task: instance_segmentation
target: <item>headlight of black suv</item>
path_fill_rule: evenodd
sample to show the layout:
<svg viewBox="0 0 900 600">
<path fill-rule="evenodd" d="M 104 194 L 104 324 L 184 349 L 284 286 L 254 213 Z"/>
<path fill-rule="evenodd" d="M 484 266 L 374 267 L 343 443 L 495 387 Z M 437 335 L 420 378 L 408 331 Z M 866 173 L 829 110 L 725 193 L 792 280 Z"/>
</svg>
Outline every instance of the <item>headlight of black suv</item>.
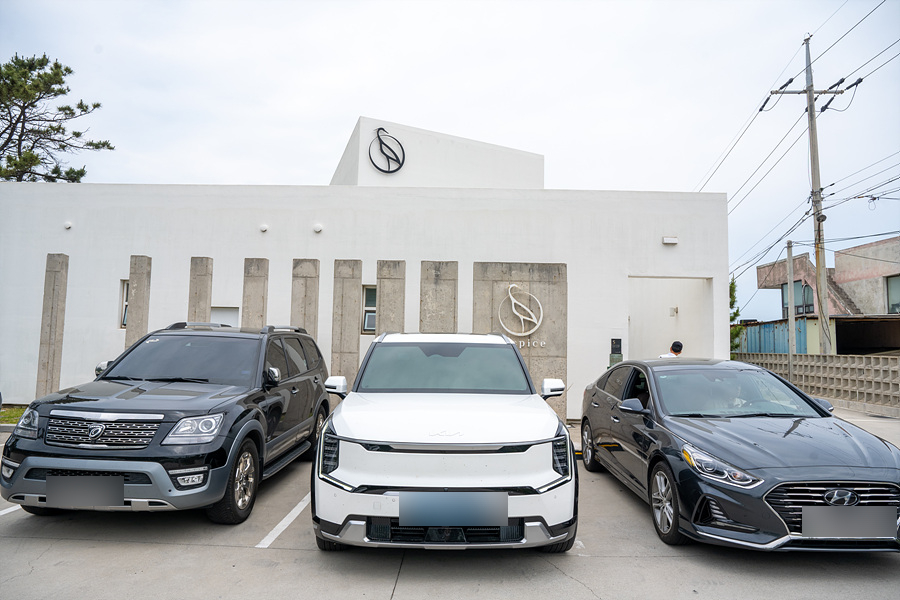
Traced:
<svg viewBox="0 0 900 600">
<path fill-rule="evenodd" d="M 34 409 L 29 407 L 21 416 L 14 430 L 14 435 L 24 438 L 31 439 L 36 439 L 38 436 L 38 425 L 39 417 L 38 412 Z"/>
</svg>

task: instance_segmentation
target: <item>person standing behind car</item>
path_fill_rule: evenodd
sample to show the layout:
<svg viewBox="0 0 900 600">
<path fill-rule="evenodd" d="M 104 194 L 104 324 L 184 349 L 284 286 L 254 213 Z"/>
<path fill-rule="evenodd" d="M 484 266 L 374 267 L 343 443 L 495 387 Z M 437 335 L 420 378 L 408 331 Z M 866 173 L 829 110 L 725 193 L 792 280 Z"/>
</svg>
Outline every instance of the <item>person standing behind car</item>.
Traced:
<svg viewBox="0 0 900 600">
<path fill-rule="evenodd" d="M 671 346 L 669 353 L 663 354 L 658 357 L 661 358 L 671 358 L 678 357 L 681 353 L 683 349 L 683 344 L 679 341 L 674 341 Z"/>
</svg>

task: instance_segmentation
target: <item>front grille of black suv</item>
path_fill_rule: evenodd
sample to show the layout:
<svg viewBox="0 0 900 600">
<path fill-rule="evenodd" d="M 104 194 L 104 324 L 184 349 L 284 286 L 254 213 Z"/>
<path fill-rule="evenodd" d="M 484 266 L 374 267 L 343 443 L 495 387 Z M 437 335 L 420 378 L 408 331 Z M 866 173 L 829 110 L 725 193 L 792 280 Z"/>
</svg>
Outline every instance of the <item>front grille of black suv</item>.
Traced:
<svg viewBox="0 0 900 600">
<path fill-rule="evenodd" d="M 96 421 L 72 419 L 50 418 L 45 436 L 45 443 L 52 445 L 77 447 L 82 445 L 86 445 L 115 448 L 142 448 L 149 445 L 160 424 L 156 422 L 120 421 Z M 102 427 L 103 429 L 99 436 L 91 439 L 90 434 L 93 427 Z"/>
<path fill-rule="evenodd" d="M 900 486 L 882 483 L 850 482 L 818 482 L 814 483 L 803 483 L 783 484 L 776 487 L 766 495 L 765 500 L 781 517 L 792 533 L 802 533 L 802 506 L 829 506 L 824 497 L 828 490 L 838 489 L 851 490 L 859 496 L 858 506 L 896 506 L 900 516 Z"/>
<path fill-rule="evenodd" d="M 366 535 L 369 540 L 375 542 L 408 543 L 463 543 L 472 544 L 507 543 L 521 541 L 524 537 L 524 524 L 523 519 L 510 519 L 508 526 L 485 527 L 479 526 L 447 527 L 418 527 L 400 526 L 398 518 L 376 517 L 368 517 L 366 525 Z"/>
<path fill-rule="evenodd" d="M 132 485 L 151 484 L 151 478 L 145 473 L 109 471 L 92 471 L 82 470 L 60 469 L 32 468 L 26 473 L 25 478 L 28 479 L 45 481 L 48 476 L 123 476 L 125 484 Z"/>
</svg>

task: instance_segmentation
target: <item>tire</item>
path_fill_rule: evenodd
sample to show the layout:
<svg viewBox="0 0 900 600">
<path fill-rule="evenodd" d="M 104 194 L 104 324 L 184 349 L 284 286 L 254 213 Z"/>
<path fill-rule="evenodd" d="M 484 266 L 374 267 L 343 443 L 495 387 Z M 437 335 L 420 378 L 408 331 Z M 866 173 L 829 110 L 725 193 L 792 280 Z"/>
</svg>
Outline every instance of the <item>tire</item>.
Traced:
<svg viewBox="0 0 900 600">
<path fill-rule="evenodd" d="M 556 543 L 538 548 L 539 551 L 545 553 L 563 553 L 571 550 L 575 542 L 575 536 L 566 541 Z"/>
<path fill-rule="evenodd" d="M 315 537 L 317 545 L 320 550 L 328 552 L 339 551 L 344 551 L 347 547 L 343 544 L 342 544 L 321 538 L 317 536 Z"/>
<path fill-rule="evenodd" d="M 662 460 L 655 464 L 650 474 L 650 499 L 652 520 L 658 537 L 665 543 L 669 545 L 682 545 L 687 543 L 691 540 L 679 532 L 680 516 L 680 509 L 677 488 L 671 468 Z"/>
<path fill-rule="evenodd" d="M 259 482 L 259 467 L 258 452 L 255 444 L 250 439 L 245 439 L 241 445 L 230 474 L 224 497 L 208 508 L 206 512 L 209 519 L 216 523 L 229 524 L 240 524 L 249 517 L 256 499 Z"/>
<path fill-rule="evenodd" d="M 40 516 L 51 516 L 63 514 L 65 512 L 61 509 L 33 506 L 24 505 L 20 505 L 23 510 L 28 513 L 33 515 Z"/>
<path fill-rule="evenodd" d="M 314 427 L 312 432 L 307 439 L 311 445 L 309 449 L 302 455 L 303 459 L 313 460 L 316 453 L 316 449 L 324 423 L 328 416 L 325 406 L 320 406 L 316 414 Z"/>
<path fill-rule="evenodd" d="M 602 465 L 596 459 L 589 421 L 585 420 L 582 425 L 582 436 L 581 440 L 582 452 L 582 460 L 585 470 L 592 472 L 602 471 Z"/>
</svg>

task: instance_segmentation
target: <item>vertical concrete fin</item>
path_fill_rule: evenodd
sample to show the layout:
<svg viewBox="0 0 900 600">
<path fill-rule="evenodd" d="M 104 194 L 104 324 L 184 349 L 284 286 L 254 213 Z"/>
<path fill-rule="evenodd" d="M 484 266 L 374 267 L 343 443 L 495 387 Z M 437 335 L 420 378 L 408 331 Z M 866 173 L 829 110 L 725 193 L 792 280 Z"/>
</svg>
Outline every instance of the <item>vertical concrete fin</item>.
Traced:
<svg viewBox="0 0 900 600">
<path fill-rule="evenodd" d="M 377 267 L 376 314 L 376 335 L 385 332 L 405 332 L 406 261 L 390 261 L 378 260 Z"/>
<path fill-rule="evenodd" d="M 36 389 L 36 399 L 45 396 L 59 389 L 65 318 L 68 268 L 69 258 L 66 254 L 47 254 L 41 326 Z"/>
<path fill-rule="evenodd" d="M 191 257 L 190 269 L 189 296 L 187 322 L 211 322 L 211 309 L 213 270 L 213 259 L 209 257 Z"/>
<path fill-rule="evenodd" d="M 292 278 L 291 310 L 290 325 L 303 328 L 315 339 L 317 338 L 320 263 L 318 259 L 298 259 L 293 259 Z"/>
<path fill-rule="evenodd" d="M 331 374 L 346 377 L 351 387 L 356 376 L 359 364 L 362 306 L 362 260 L 335 260 L 334 271 L 333 318 L 332 329 L 332 355 Z"/>
<path fill-rule="evenodd" d="M 266 325 L 267 311 L 267 299 L 269 264 L 269 260 L 264 258 L 244 258 L 244 273 L 241 318 L 241 326 L 248 328 L 261 328 Z"/>
<path fill-rule="evenodd" d="M 128 348 L 148 332 L 151 273 L 151 266 L 152 260 L 149 256 L 137 255 L 131 255 L 130 262 L 128 306 L 128 311 L 126 327 L 125 348 Z"/>
<path fill-rule="evenodd" d="M 423 333 L 458 333 L 458 263 L 454 261 L 421 261 L 420 293 L 420 316 L 419 331 Z"/>
</svg>

